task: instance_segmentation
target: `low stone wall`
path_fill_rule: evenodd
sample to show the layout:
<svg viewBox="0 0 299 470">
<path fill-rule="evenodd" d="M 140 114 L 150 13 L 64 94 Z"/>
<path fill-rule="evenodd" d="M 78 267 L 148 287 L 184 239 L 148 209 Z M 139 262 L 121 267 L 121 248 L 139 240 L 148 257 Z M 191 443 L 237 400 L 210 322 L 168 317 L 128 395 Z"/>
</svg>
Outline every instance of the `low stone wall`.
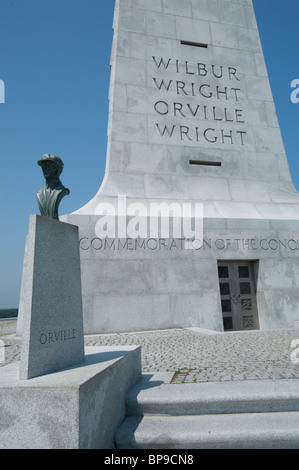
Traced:
<svg viewBox="0 0 299 470">
<path fill-rule="evenodd" d="M 8 319 L 6 320 L 4 320 L 0 321 L 0 336 L 6 336 L 4 335 L 14 334 L 16 331 L 17 323 L 17 319 L 12 319 L 14 320 Z"/>
</svg>

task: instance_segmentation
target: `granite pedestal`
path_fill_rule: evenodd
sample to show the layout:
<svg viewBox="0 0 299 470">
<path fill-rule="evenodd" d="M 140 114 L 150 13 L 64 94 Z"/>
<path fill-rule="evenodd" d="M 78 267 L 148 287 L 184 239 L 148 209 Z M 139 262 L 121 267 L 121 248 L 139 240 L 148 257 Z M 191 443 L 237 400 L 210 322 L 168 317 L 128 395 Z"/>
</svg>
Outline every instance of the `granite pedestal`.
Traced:
<svg viewBox="0 0 299 470">
<path fill-rule="evenodd" d="M 79 363 L 84 362 L 84 347 L 80 259 L 78 244 L 78 227 L 45 217 L 30 215 L 29 231 L 26 241 L 18 324 L 18 329 L 22 336 L 20 379 L 27 379 Z"/>
<path fill-rule="evenodd" d="M 29 231 L 26 242 L 18 324 L 19 331 L 22 335 L 21 360 L 4 366 L 0 370 L 0 447 L 8 449 L 71 449 L 114 448 L 114 431 L 125 416 L 125 397 L 128 390 L 141 376 L 141 356 L 140 347 L 84 348 L 81 281 L 78 227 L 45 217 L 30 215 Z"/>
<path fill-rule="evenodd" d="M 79 365 L 28 380 L 19 380 L 19 373 L 20 363 L 16 362 L 0 368 L 0 449 L 114 449 L 114 432 L 125 417 L 125 398 L 128 391 L 141 377 L 141 354 L 140 347 L 124 347 L 102 348 L 98 347 L 86 348 L 85 362 Z"/>
</svg>

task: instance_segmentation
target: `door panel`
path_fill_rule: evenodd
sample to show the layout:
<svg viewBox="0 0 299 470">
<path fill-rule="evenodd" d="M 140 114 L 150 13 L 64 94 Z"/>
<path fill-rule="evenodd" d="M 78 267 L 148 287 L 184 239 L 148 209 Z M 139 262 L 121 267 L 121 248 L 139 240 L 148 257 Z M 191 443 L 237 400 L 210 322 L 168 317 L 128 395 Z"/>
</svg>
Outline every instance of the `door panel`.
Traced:
<svg viewBox="0 0 299 470">
<path fill-rule="evenodd" d="M 219 261 L 218 265 L 219 285 L 221 300 L 224 328 L 225 331 L 230 331 L 254 329 L 259 329 L 254 277 L 253 266 L 252 262 L 246 261 Z"/>
</svg>

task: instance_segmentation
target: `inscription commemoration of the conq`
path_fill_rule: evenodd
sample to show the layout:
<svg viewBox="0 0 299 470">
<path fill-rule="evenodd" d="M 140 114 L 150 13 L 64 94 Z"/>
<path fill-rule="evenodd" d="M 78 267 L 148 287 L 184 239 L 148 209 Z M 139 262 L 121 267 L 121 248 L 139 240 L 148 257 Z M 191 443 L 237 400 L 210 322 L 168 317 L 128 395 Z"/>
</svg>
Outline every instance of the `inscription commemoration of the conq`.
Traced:
<svg viewBox="0 0 299 470">
<path fill-rule="evenodd" d="M 153 251 L 160 250 L 174 251 L 186 249 L 186 241 L 190 248 L 190 243 L 193 250 L 200 251 L 213 250 L 226 251 L 272 251 L 287 250 L 293 252 L 299 252 L 299 240 L 291 238 L 283 239 L 272 238 L 254 239 L 228 238 L 224 239 L 220 238 L 217 239 L 205 238 L 202 241 L 198 240 L 190 240 L 182 238 L 176 239 L 172 238 L 168 239 L 161 238 L 137 239 L 128 238 L 124 239 L 111 239 L 105 238 L 103 239 L 96 237 L 92 239 L 83 236 L 80 240 L 80 247 L 82 251 L 94 251 L 98 252 L 103 251 L 137 251 L 148 250 Z"/>
</svg>

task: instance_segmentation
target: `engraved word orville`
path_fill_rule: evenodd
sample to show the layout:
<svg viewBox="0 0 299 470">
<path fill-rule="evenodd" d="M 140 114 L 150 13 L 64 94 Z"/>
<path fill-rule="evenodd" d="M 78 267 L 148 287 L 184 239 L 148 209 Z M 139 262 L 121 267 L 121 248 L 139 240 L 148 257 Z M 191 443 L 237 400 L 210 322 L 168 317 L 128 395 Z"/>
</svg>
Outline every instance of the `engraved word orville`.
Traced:
<svg viewBox="0 0 299 470">
<path fill-rule="evenodd" d="M 47 344 L 66 341 L 70 340 L 74 340 L 76 337 L 76 329 L 66 329 L 68 330 L 50 331 L 52 332 L 42 333 L 40 336 L 39 341 L 42 345 Z"/>
</svg>

